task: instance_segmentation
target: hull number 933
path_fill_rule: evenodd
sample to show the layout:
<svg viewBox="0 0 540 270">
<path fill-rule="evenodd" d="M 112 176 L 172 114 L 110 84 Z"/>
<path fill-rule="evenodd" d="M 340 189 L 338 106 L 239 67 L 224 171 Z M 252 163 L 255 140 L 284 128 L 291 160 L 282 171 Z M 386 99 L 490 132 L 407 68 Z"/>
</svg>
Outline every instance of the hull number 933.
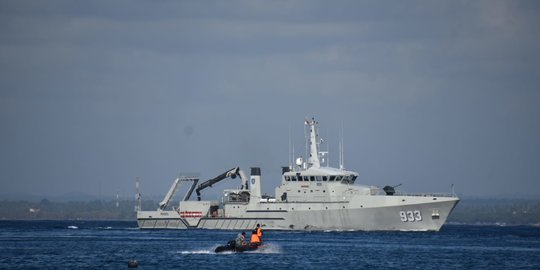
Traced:
<svg viewBox="0 0 540 270">
<path fill-rule="evenodd" d="M 399 214 L 402 222 L 417 222 L 422 220 L 422 216 L 420 211 L 419 210 L 415 210 L 413 211 L 400 211 Z"/>
</svg>

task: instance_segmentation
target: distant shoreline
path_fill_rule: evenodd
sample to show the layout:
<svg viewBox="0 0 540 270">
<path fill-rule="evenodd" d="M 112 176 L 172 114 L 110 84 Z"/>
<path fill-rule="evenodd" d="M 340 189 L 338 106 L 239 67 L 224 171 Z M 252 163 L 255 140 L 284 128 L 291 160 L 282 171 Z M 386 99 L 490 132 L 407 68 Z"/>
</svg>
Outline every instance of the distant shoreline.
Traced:
<svg viewBox="0 0 540 270">
<path fill-rule="evenodd" d="M 136 224 L 136 219 L 49 219 L 43 218 L 45 219 L 0 219 L 0 222 L 22 222 L 20 221 L 29 222 L 48 222 L 46 221 L 55 222 L 128 222 Z M 499 222 L 493 223 L 486 223 L 480 222 L 470 223 L 452 222 L 448 222 L 443 226 L 467 226 L 490 227 L 540 227 L 540 223 L 532 224 L 515 224 L 497 223 Z"/>
<path fill-rule="evenodd" d="M 136 221 L 135 202 L 131 200 L 110 200 L 78 201 L 60 202 L 43 199 L 39 202 L 0 200 L 0 220 L 36 220 L 41 221 L 45 220 L 90 221 Z M 463 199 L 458 204 L 447 220 L 447 224 L 456 225 L 495 226 L 540 226 L 540 200 L 528 199 Z M 157 209 L 157 201 L 152 200 L 143 200 L 141 209 Z M 171 205 L 177 205 L 178 202 L 172 202 Z"/>
</svg>

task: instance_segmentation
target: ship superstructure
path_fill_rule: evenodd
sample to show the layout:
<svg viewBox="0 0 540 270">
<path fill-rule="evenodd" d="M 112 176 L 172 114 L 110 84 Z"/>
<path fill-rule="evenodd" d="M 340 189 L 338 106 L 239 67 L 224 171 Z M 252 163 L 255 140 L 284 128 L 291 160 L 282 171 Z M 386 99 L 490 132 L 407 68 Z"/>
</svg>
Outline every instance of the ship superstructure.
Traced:
<svg viewBox="0 0 540 270">
<path fill-rule="evenodd" d="M 324 153 L 320 151 L 320 142 L 318 136 L 317 121 L 311 119 L 304 122 L 308 129 L 307 144 L 309 155 L 306 161 L 302 158 L 297 158 L 294 165 L 283 167 L 281 183 L 275 190 L 275 197 L 261 196 L 261 170 L 257 167 L 252 168 L 249 178 L 240 168 L 234 168 L 214 178 L 197 185 L 199 178 L 186 176 L 177 178 L 156 211 L 137 211 L 137 220 L 140 228 L 149 229 L 188 229 L 192 228 L 211 229 L 240 229 L 245 230 L 254 228 L 256 224 L 262 224 L 266 229 L 285 230 L 363 230 L 438 231 L 444 223 L 459 200 L 455 194 L 405 194 L 398 192 L 391 186 L 385 186 L 382 193 L 377 186 L 356 185 L 358 173 L 344 169 L 342 165 L 338 168 L 321 165 Z M 228 189 L 224 191 L 221 201 L 201 201 L 200 191 L 225 179 L 240 177 L 241 183 L 240 189 Z M 180 185 L 191 181 L 191 186 L 178 207 L 167 210 L 169 202 Z M 189 200 L 194 189 L 198 196 L 197 200 Z"/>
</svg>

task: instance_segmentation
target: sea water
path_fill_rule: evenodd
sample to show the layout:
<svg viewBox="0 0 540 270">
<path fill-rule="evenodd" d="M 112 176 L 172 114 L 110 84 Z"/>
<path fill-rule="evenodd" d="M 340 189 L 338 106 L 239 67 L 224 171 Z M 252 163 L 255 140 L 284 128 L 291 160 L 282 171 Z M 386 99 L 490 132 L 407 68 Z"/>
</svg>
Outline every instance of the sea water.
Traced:
<svg viewBox="0 0 540 270">
<path fill-rule="evenodd" d="M 445 225 L 440 232 L 330 232 L 264 231 L 265 248 L 254 252 L 217 254 L 212 251 L 237 235 L 241 231 L 199 230 L 140 230 L 132 221 L 0 221 L 0 269 L 125 269 L 129 260 L 138 260 L 139 269 L 513 269 L 540 269 L 540 228 L 529 226 L 500 227 L 494 226 Z"/>
</svg>

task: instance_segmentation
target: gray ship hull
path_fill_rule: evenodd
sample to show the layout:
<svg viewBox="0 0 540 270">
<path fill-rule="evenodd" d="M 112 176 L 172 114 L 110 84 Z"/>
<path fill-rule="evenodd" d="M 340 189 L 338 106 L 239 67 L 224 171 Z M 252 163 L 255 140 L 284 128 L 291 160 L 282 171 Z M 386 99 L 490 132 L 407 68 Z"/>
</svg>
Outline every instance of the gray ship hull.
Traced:
<svg viewBox="0 0 540 270">
<path fill-rule="evenodd" d="M 342 231 L 354 230 L 365 231 L 439 231 L 453 209 L 459 200 L 454 197 L 433 197 L 399 196 L 392 197 L 390 203 L 387 196 L 368 196 L 372 204 L 377 200 L 389 206 L 373 206 L 365 205 L 360 202 L 302 202 L 260 203 L 250 206 L 245 204 L 246 210 L 235 215 L 211 217 L 207 216 L 190 218 L 182 218 L 176 211 L 142 211 L 138 213 L 138 224 L 140 228 L 147 229 L 211 229 L 234 230 L 249 230 L 254 228 L 256 224 L 263 224 L 265 229 L 278 230 Z M 398 204 L 392 205 L 392 201 L 404 203 L 404 199 L 406 204 Z"/>
</svg>

